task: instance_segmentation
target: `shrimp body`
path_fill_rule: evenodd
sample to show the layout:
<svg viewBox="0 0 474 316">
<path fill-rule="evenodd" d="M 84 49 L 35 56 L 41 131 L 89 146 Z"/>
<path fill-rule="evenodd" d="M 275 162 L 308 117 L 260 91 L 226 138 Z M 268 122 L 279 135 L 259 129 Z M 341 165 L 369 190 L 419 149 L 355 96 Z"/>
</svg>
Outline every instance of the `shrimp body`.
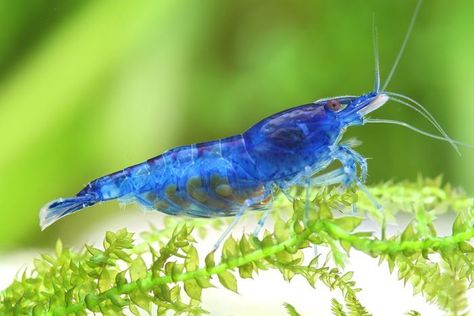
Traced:
<svg viewBox="0 0 474 316">
<path fill-rule="evenodd" d="M 351 111 L 356 106 L 366 106 L 378 96 L 373 93 L 359 97 L 341 97 L 328 100 L 323 100 L 296 107 L 273 115 L 259 122 L 242 134 L 218 140 L 174 148 L 154 158 L 97 179 L 91 182 L 74 197 L 57 199 L 44 206 L 40 213 L 41 226 L 45 228 L 60 218 L 71 213 L 99 202 L 117 199 L 127 202 L 136 201 L 147 208 L 174 215 L 186 215 L 196 217 L 234 216 L 243 206 L 255 209 L 262 209 L 271 202 L 272 191 L 276 188 L 285 189 L 291 185 L 300 184 L 339 157 L 340 153 L 338 143 L 346 127 L 351 124 L 363 122 L 357 111 L 350 116 L 343 115 L 345 111 Z"/>
<path fill-rule="evenodd" d="M 244 200 L 262 192 L 265 188 L 265 183 L 259 180 L 255 165 L 245 149 L 244 139 L 240 134 L 229 138 L 187 146 L 177 147 L 147 161 L 93 181 L 79 194 L 96 194 L 98 201 L 117 199 L 124 201 L 135 200 L 147 208 L 154 209 L 173 215 L 185 215 L 197 217 L 231 216 Z"/>
</svg>

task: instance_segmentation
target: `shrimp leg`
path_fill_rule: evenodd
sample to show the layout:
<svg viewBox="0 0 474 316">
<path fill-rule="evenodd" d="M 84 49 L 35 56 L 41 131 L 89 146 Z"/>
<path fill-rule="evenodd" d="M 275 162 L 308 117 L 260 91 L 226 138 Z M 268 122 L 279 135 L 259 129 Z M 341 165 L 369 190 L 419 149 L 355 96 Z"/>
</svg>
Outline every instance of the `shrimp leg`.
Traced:
<svg viewBox="0 0 474 316">
<path fill-rule="evenodd" d="M 257 237 L 262 228 L 263 228 L 264 224 L 266 221 L 271 210 L 270 206 L 269 208 L 265 209 L 263 214 L 261 218 L 259 220 L 255 229 L 253 233 L 253 236 Z"/>
<path fill-rule="evenodd" d="M 344 168 L 341 167 L 332 171 L 325 173 L 315 177 L 311 178 L 310 181 L 311 186 L 326 186 L 334 184 L 341 183 L 345 180 L 346 176 L 344 172 Z"/>
<path fill-rule="evenodd" d="M 382 225 L 381 238 L 385 240 L 386 230 L 386 220 L 385 213 L 382 206 L 363 183 L 365 180 L 367 173 L 367 165 L 365 159 L 359 154 L 355 151 L 349 147 L 345 146 L 340 146 L 337 154 L 336 155 L 337 159 L 341 161 L 344 166 L 344 170 L 346 173 L 347 177 L 346 181 L 343 185 L 347 186 L 353 183 L 366 195 L 373 204 L 378 211 L 382 214 L 383 218 Z M 356 163 L 360 166 L 362 174 L 361 177 L 362 181 L 357 177 Z"/>
<path fill-rule="evenodd" d="M 342 183 L 347 178 L 342 167 L 335 170 L 313 177 L 305 176 L 304 181 L 304 185 L 302 185 L 300 181 L 293 183 L 298 186 L 302 186 L 306 187 L 308 184 L 307 182 L 309 178 L 310 187 L 314 187 L 325 186 Z M 277 182 L 276 185 L 278 188 L 291 203 L 293 203 L 295 198 L 292 196 L 288 190 L 289 185 L 283 182 Z"/>
<path fill-rule="evenodd" d="M 257 237 L 262 228 L 263 228 L 264 224 L 265 223 L 272 208 L 271 205 L 273 204 L 274 198 L 273 190 L 269 190 L 269 194 L 271 194 L 271 200 L 270 205 L 268 205 L 263 214 L 259 220 L 253 234 L 254 237 Z M 277 186 L 276 186 L 272 188 L 275 188 L 276 190 Z"/>
<path fill-rule="evenodd" d="M 383 211 L 383 208 L 373 195 L 372 195 L 364 184 L 367 174 L 367 164 L 364 158 L 358 153 L 351 148 L 346 146 L 340 146 L 338 152 L 337 156 L 338 158 L 344 166 L 344 170 L 347 176 L 345 185 L 349 185 L 353 183 L 357 185 L 366 195 L 371 201 L 374 205 L 379 211 Z M 356 167 L 357 163 L 361 169 L 361 179 L 358 178 Z"/>
<path fill-rule="evenodd" d="M 213 251 L 217 250 L 222 242 L 235 226 L 239 221 L 242 216 L 249 205 L 248 204 L 246 200 L 246 203 L 240 207 L 239 211 L 236 214 L 232 222 L 231 223 L 221 235 L 214 245 L 213 247 Z"/>
<path fill-rule="evenodd" d="M 358 153 L 348 146 L 341 145 L 334 150 L 334 159 L 339 160 L 342 165 L 342 167 L 309 179 L 311 186 L 324 186 L 336 184 L 341 184 L 346 188 L 354 184 L 366 195 L 378 210 L 383 211 L 383 208 L 373 195 L 372 195 L 364 184 L 367 174 L 367 164 L 364 158 Z M 357 171 L 357 167 L 358 165 L 361 171 L 361 175 L 359 179 Z M 298 185 L 307 186 L 307 179 L 302 183 Z M 355 205 L 353 205 L 354 211 L 355 214 Z"/>
<path fill-rule="evenodd" d="M 311 180 L 311 185 L 314 186 L 326 186 L 346 182 L 347 175 L 346 175 L 343 167 L 337 169 L 332 171 L 313 178 Z M 355 203 L 352 204 L 353 213 L 357 215 L 357 207 Z"/>
<path fill-rule="evenodd" d="M 238 223 L 242 216 L 249 207 L 255 204 L 257 204 L 263 201 L 267 197 L 269 193 L 267 189 L 263 194 L 259 196 L 254 198 L 246 199 L 236 214 L 234 219 L 231 223 L 221 235 L 214 245 L 213 247 L 213 251 L 217 250 L 223 241 L 236 225 Z M 264 217 L 266 217 L 265 215 L 264 213 Z M 263 226 L 263 222 L 261 225 Z M 264 212 L 267 213 L 267 211 Z"/>
<path fill-rule="evenodd" d="M 309 197 L 309 193 L 311 186 L 311 175 L 309 175 L 306 179 L 305 202 L 305 206 L 304 221 L 307 223 L 309 220 L 309 205 L 310 201 Z M 317 257 L 318 253 L 318 249 L 315 243 L 312 245 L 314 256 Z M 311 172 L 310 171 L 310 168 L 306 168 L 307 173 Z"/>
</svg>

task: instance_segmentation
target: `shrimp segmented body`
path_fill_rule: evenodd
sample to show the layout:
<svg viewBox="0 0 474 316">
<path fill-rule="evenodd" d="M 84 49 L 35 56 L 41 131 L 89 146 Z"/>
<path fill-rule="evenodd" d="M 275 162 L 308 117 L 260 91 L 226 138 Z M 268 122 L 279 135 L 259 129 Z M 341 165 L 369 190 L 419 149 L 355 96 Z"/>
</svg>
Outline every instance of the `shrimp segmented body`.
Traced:
<svg viewBox="0 0 474 316">
<path fill-rule="evenodd" d="M 186 215 L 196 217 L 235 216 L 244 207 L 258 209 L 267 208 L 271 202 L 273 188 L 286 189 L 294 185 L 305 185 L 307 179 L 325 168 L 334 160 L 339 160 L 345 168 L 319 179 L 314 177 L 314 185 L 318 180 L 322 184 L 331 182 L 348 185 L 359 180 L 355 172 L 357 163 L 365 168 L 365 161 L 350 148 L 339 144 L 343 132 L 349 126 L 363 123 L 363 113 L 380 106 L 389 99 L 385 94 L 370 93 L 359 97 L 341 97 L 318 101 L 290 109 L 273 115 L 261 121 L 242 134 L 214 141 L 174 148 L 154 158 L 92 181 L 74 197 L 55 200 L 41 209 L 41 226 L 45 228 L 60 218 L 88 206 L 104 201 L 119 199 L 123 201 L 136 201 L 147 208 L 154 209 L 172 215 Z"/>
</svg>

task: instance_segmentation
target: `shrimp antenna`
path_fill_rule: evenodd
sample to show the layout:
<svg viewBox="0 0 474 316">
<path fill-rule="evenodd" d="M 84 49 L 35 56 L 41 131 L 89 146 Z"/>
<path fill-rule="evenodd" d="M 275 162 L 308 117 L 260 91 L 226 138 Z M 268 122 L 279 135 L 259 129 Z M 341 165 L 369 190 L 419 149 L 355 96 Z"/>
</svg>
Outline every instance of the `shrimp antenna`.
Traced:
<svg viewBox="0 0 474 316">
<path fill-rule="evenodd" d="M 461 154 L 455 142 L 453 142 L 451 137 L 447 134 L 441 126 L 426 108 L 420 104 L 420 103 L 409 97 L 404 95 L 392 92 L 386 92 L 386 94 L 390 96 L 390 99 L 400 104 L 404 105 L 413 109 L 419 113 L 427 119 L 440 133 L 447 140 L 461 157 Z M 407 103 L 411 101 L 414 105 Z M 398 97 L 403 98 L 399 99 Z"/>
<path fill-rule="evenodd" d="M 390 82 L 397 67 L 404 51 L 415 23 L 417 17 L 422 3 L 424 1 L 420 0 L 419 0 L 415 9 L 408 28 L 407 32 L 403 41 L 400 49 L 393 65 L 387 77 L 383 86 L 382 91 L 384 91 Z"/>
<path fill-rule="evenodd" d="M 374 92 L 378 93 L 380 90 L 380 71 L 379 62 L 378 41 L 378 34 L 376 24 L 375 14 L 374 12 L 373 17 L 372 33 L 373 39 L 373 43 L 375 70 L 375 71 Z"/>
<path fill-rule="evenodd" d="M 385 119 L 367 119 L 363 122 L 365 123 L 369 123 L 388 124 L 398 125 L 407 128 L 425 136 L 435 139 L 444 141 L 452 143 L 474 150 L 474 146 L 469 144 L 464 143 L 459 141 L 432 134 L 428 132 L 424 131 L 409 124 L 401 121 Z"/>
</svg>

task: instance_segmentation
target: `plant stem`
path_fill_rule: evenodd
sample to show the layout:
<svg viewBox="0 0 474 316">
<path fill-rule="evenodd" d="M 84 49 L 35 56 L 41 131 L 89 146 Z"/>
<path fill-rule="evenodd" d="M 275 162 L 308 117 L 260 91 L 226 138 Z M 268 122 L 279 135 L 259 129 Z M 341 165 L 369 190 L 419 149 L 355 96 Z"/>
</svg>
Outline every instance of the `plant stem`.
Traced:
<svg viewBox="0 0 474 316">
<path fill-rule="evenodd" d="M 374 240 L 367 237 L 361 237 L 346 231 L 335 224 L 327 220 L 319 220 L 312 223 L 304 230 L 299 234 L 294 234 L 288 239 L 280 243 L 267 247 L 259 249 L 242 256 L 229 259 L 213 267 L 207 268 L 202 268 L 194 271 L 173 275 L 169 275 L 158 277 L 154 277 L 150 274 L 145 278 L 125 284 L 121 286 L 112 288 L 99 294 L 90 294 L 86 296 L 86 301 L 51 310 L 46 315 L 65 315 L 85 310 L 88 307 L 93 307 L 108 299 L 115 298 L 120 295 L 129 293 L 139 289 L 143 291 L 148 291 L 160 285 L 205 277 L 209 277 L 271 256 L 283 251 L 289 247 L 297 247 L 307 240 L 311 234 L 316 233 L 325 232 L 336 240 L 344 241 L 350 243 L 353 248 L 369 254 L 394 254 L 412 250 L 416 251 L 433 249 L 432 250 L 455 248 L 458 243 L 469 240 L 474 237 L 474 227 L 468 230 L 448 237 L 443 237 L 429 238 L 419 241 L 381 240 Z"/>
</svg>

